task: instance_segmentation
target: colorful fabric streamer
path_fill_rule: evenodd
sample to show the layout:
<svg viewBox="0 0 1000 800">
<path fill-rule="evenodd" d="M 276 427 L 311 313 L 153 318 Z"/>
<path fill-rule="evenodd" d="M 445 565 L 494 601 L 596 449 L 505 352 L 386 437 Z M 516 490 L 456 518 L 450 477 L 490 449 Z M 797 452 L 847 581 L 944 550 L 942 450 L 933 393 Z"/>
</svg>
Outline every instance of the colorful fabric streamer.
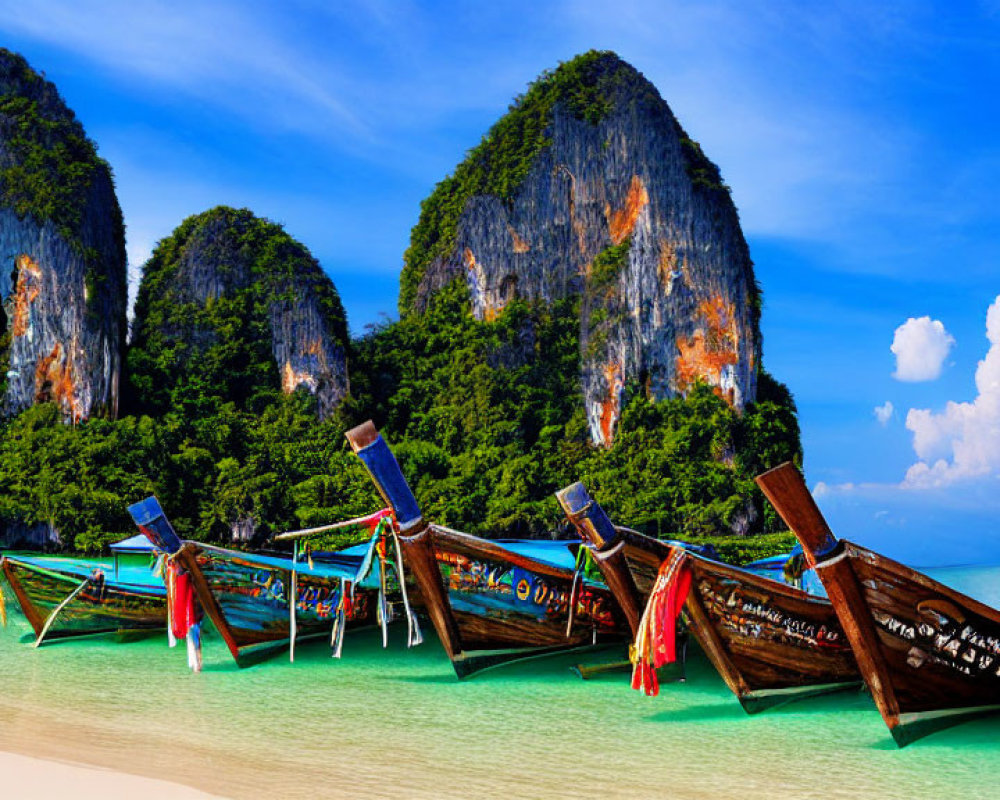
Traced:
<svg viewBox="0 0 1000 800">
<path fill-rule="evenodd" d="M 691 584 L 691 570 L 686 552 L 679 548 L 674 548 L 661 566 L 645 609 L 631 655 L 633 666 L 632 688 L 649 696 L 656 696 L 660 688 L 655 669 L 677 660 L 677 619 L 685 603 Z"/>
<path fill-rule="evenodd" d="M 202 667 L 201 644 L 201 607 L 197 601 L 191 575 L 176 562 L 169 559 L 165 565 L 169 631 L 172 647 L 178 639 L 184 638 L 187 642 L 188 665 L 195 672 L 200 672 Z"/>
</svg>

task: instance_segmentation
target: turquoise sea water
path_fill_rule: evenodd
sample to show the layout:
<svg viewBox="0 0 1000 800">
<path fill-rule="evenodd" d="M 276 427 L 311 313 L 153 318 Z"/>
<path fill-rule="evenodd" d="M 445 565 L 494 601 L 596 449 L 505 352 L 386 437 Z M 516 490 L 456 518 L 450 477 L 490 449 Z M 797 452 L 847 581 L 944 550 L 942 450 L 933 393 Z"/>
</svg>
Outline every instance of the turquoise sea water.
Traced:
<svg viewBox="0 0 1000 800">
<path fill-rule="evenodd" d="M 234 797 L 427 797 L 526 798 L 541 797 L 798 798 L 996 798 L 1000 790 L 1000 716 L 971 722 L 897 749 L 867 694 L 848 692 L 807 700 L 748 717 L 700 653 L 692 654 L 686 683 L 665 685 L 659 697 L 648 699 L 630 690 L 623 672 L 583 682 L 568 669 L 572 663 L 619 658 L 617 651 L 555 657 L 500 668 L 459 683 L 433 634 L 423 646 L 407 652 L 399 630 L 385 652 L 373 630 L 348 635 L 342 660 L 332 660 L 323 642 L 300 644 L 294 665 L 285 656 L 239 671 L 218 636 L 206 636 L 204 673 L 188 674 L 183 649 L 169 650 L 162 636 L 120 645 L 111 637 L 53 643 L 37 650 L 20 641 L 29 626 L 15 611 L 7 629 L 0 631 L 0 749 L 98 764 L 187 783 L 212 792 Z M 932 570 L 935 577 L 1000 607 L 1000 569 Z"/>
</svg>

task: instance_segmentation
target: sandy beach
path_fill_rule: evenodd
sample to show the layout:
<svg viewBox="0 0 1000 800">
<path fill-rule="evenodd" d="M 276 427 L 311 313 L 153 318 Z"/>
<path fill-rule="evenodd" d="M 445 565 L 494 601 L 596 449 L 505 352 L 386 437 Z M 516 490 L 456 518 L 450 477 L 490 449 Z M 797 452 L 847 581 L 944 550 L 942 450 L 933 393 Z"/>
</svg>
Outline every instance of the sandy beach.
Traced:
<svg viewBox="0 0 1000 800">
<path fill-rule="evenodd" d="M 72 763 L 41 759 L 0 751 L 0 770 L 4 783 L 4 795 L 15 800 L 51 800 L 71 797 L 77 800 L 121 800 L 141 797 L 145 800 L 210 800 L 217 797 L 180 784 Z"/>
</svg>

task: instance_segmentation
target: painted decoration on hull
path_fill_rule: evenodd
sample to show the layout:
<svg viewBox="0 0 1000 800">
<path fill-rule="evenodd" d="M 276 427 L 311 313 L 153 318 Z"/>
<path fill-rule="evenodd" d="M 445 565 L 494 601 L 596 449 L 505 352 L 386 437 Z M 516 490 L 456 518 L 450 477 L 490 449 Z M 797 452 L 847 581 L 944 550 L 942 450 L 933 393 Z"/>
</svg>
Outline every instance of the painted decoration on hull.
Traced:
<svg viewBox="0 0 1000 800">
<path fill-rule="evenodd" d="M 288 588 L 291 582 L 288 566 L 269 565 L 266 559 L 243 558 L 232 552 L 203 546 L 197 562 L 214 597 L 234 634 L 252 635 L 254 642 L 287 639 L 289 635 Z M 347 591 L 346 616 L 348 623 L 367 620 L 374 615 L 369 590 L 356 590 L 351 601 L 351 582 L 336 576 L 311 574 L 304 561 L 296 579 L 296 614 L 300 633 L 307 635 L 314 632 L 329 630 L 339 605 L 342 591 Z"/>
<path fill-rule="evenodd" d="M 938 708 L 941 703 L 931 678 L 935 675 L 960 674 L 972 679 L 967 689 L 969 700 L 1000 702 L 1000 625 L 921 583 L 909 578 L 905 569 L 880 568 L 891 563 L 845 541 L 844 546 L 864 594 L 886 658 L 893 660 L 903 672 L 902 662 L 914 672 L 916 681 L 922 673 L 929 681 L 918 690 L 910 691 L 902 679 L 897 687 L 901 710 L 912 712 Z M 948 690 L 957 701 L 962 693 L 953 686 Z"/>
<path fill-rule="evenodd" d="M 442 578 L 452 606 L 456 611 L 488 616 L 518 615 L 532 618 L 540 622 L 560 623 L 564 625 L 569 613 L 571 586 L 537 574 L 521 567 L 481 558 L 475 559 L 456 553 L 438 550 L 436 554 Z M 599 633 L 615 633 L 618 627 L 606 593 L 595 592 L 588 584 L 582 583 L 575 591 L 574 622 L 582 628 L 594 628 Z"/>
<path fill-rule="evenodd" d="M 745 583 L 707 572 L 698 578 L 697 588 L 706 611 L 719 627 L 738 637 L 766 641 L 800 647 L 820 648 L 848 654 L 850 646 L 831 612 L 827 619 L 807 618 L 770 604 L 766 597 L 756 593 L 747 593 Z"/>
</svg>

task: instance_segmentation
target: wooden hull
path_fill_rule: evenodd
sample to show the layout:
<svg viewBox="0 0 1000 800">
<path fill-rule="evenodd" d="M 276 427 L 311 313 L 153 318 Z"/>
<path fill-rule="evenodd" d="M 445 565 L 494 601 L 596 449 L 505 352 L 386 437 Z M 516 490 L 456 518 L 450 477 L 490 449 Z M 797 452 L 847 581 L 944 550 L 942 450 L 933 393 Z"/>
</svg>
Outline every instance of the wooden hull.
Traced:
<svg viewBox="0 0 1000 800">
<path fill-rule="evenodd" d="M 756 478 L 759 485 L 803 545 L 806 556 L 823 583 L 854 650 L 861 671 L 882 716 L 899 747 L 937 730 L 1000 708 L 1000 612 L 950 588 L 913 569 L 847 541 L 835 539 L 798 470 L 788 462 Z"/>
<path fill-rule="evenodd" d="M 690 632 L 749 714 L 795 699 L 848 688 L 862 681 L 855 659 L 832 605 L 827 600 L 771 579 L 690 553 L 686 554 L 693 571 L 691 590 L 684 606 L 684 618 Z M 618 528 L 619 543 L 603 551 L 594 551 L 595 560 L 623 609 L 636 604 L 637 599 L 644 609 L 659 568 L 673 549 L 671 545 L 624 528 Z"/>
<path fill-rule="evenodd" d="M 608 589 L 588 583 L 577 586 L 573 622 L 568 636 L 567 632 L 574 571 L 522 555 L 501 545 L 431 524 L 415 536 L 400 536 L 407 568 L 417 584 L 420 600 L 426 608 L 460 678 L 498 664 L 591 645 L 595 642 L 627 637 L 627 627 Z"/>
<path fill-rule="evenodd" d="M 292 583 L 289 561 L 199 544 L 186 543 L 179 557 L 192 574 L 199 600 L 225 641 L 238 665 L 247 666 L 290 646 L 291 619 L 288 599 Z M 327 574 L 312 574 L 306 562 L 301 562 L 296 571 L 296 639 L 330 635 L 342 589 L 341 579 Z M 347 627 L 374 624 L 376 611 L 376 592 L 357 587 L 347 615 Z"/>
<path fill-rule="evenodd" d="M 153 631 L 166 628 L 166 595 L 161 586 L 142 587 L 106 579 L 101 589 L 96 585 L 88 585 L 62 609 L 46 633 L 45 640 L 107 633 Z M 40 636 L 50 614 L 79 587 L 86 577 L 84 573 L 44 567 L 6 556 L 3 560 L 3 572 L 36 636 Z"/>
<path fill-rule="evenodd" d="M 934 731 L 1000 708 L 1000 613 L 908 567 L 844 540 L 816 569 L 840 613 L 879 709 L 897 744 L 902 746 Z"/>
<path fill-rule="evenodd" d="M 782 583 L 688 553 L 692 574 L 691 588 L 684 609 L 689 628 L 729 687 L 737 696 L 746 711 L 753 713 L 790 700 L 860 684 L 860 674 L 849 643 L 829 602 Z"/>
</svg>

